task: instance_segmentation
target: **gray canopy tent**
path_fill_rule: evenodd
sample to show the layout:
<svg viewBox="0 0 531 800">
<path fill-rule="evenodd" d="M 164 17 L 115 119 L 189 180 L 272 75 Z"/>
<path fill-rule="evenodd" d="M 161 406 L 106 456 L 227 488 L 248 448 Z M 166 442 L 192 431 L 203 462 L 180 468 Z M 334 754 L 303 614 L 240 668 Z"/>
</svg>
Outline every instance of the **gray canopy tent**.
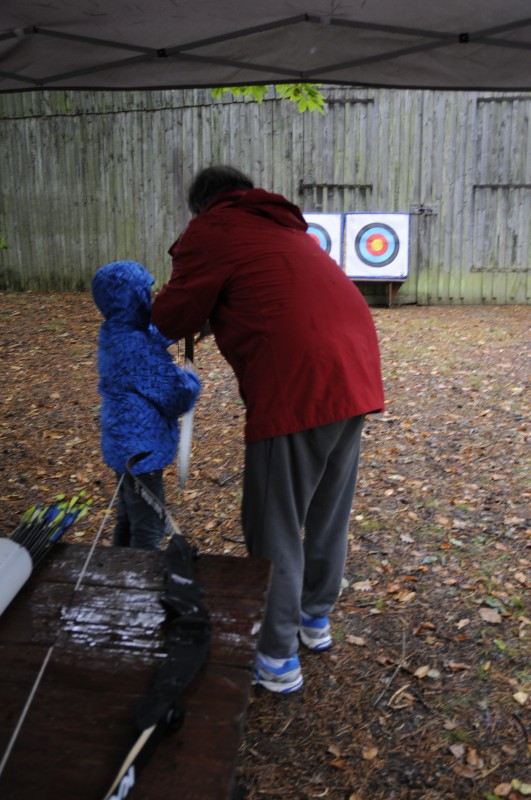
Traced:
<svg viewBox="0 0 531 800">
<path fill-rule="evenodd" d="M 145 89 L 305 82 L 380 87 L 493 90 L 528 90 L 531 85 L 531 7 L 528 0 L 298 0 L 152 0 L 141 2 L 130 0 L 50 0 L 45 4 L 30 0 L 3 0 L 0 9 L 0 93 L 41 89 Z"/>
</svg>

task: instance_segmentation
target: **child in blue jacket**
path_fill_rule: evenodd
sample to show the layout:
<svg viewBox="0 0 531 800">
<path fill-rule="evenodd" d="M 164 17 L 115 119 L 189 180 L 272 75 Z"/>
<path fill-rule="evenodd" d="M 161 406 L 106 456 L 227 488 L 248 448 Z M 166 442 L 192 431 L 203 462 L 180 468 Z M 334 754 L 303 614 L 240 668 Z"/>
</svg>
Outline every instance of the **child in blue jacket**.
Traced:
<svg viewBox="0 0 531 800">
<path fill-rule="evenodd" d="M 178 441 L 178 417 L 192 408 L 201 388 L 199 380 L 192 371 L 182 369 L 176 365 L 167 349 L 171 343 L 151 323 L 151 288 L 155 280 L 142 265 L 132 261 L 117 261 L 101 267 L 92 279 L 92 292 L 95 303 L 105 319 L 100 328 L 98 352 L 99 390 L 102 397 L 101 420 L 101 439 L 103 458 L 106 464 L 114 470 L 119 481 L 124 473 L 126 462 L 134 455 L 147 451 L 152 453 L 134 466 L 132 470 L 160 500 L 164 503 L 163 470 L 175 457 Z M 164 526 L 158 515 L 135 490 L 126 476 L 121 482 L 118 497 L 117 520 L 113 536 L 113 545 L 152 549 L 159 548 L 164 534 Z"/>
</svg>

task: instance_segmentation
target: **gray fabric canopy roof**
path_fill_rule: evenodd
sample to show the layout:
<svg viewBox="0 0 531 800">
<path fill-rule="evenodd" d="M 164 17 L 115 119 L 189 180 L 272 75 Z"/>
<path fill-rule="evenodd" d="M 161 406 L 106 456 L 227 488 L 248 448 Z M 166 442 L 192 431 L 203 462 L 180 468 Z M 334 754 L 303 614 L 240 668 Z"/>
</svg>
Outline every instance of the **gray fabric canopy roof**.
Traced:
<svg viewBox="0 0 531 800">
<path fill-rule="evenodd" d="M 142 89 L 308 82 L 411 88 L 527 90 L 531 88 L 531 3 L 527 0 L 185 0 L 47 0 L 2 0 L 0 7 L 0 92 L 39 89 Z"/>
</svg>

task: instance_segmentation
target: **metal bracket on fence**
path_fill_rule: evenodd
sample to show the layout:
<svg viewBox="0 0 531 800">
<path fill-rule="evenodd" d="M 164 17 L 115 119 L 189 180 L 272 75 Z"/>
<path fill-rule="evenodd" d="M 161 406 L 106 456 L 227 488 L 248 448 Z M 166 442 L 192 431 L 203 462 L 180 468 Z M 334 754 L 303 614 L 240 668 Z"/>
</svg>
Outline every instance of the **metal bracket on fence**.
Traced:
<svg viewBox="0 0 531 800">
<path fill-rule="evenodd" d="M 410 214 L 414 215 L 425 216 L 433 216 L 438 214 L 438 206 L 434 205 L 426 205 L 422 204 L 415 204 L 410 206 Z"/>
</svg>

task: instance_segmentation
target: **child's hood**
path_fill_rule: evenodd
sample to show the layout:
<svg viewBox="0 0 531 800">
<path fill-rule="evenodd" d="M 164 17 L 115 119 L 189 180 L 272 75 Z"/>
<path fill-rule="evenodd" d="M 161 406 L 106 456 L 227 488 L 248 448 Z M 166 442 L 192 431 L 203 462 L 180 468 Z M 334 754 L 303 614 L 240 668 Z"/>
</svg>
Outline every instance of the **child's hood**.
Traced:
<svg viewBox="0 0 531 800">
<path fill-rule="evenodd" d="M 150 322 L 151 306 L 151 288 L 154 283 L 154 279 L 145 267 L 135 261 L 121 261 L 110 263 L 100 268 L 95 275 L 92 281 L 92 293 L 95 303 L 106 320 L 118 321 L 147 328 Z"/>
</svg>

